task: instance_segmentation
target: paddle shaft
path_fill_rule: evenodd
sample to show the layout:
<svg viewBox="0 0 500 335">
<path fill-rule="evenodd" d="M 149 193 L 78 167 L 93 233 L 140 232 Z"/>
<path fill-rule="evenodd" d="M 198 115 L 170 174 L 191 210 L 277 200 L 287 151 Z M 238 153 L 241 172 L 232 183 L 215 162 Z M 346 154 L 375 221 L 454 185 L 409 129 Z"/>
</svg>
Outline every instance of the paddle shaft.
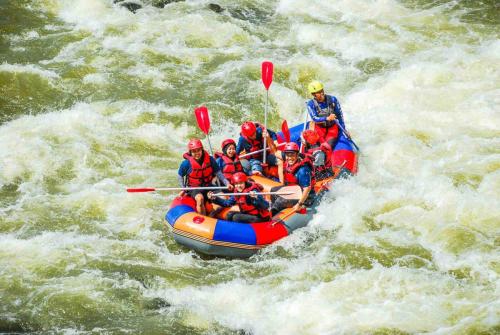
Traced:
<svg viewBox="0 0 500 335">
<path fill-rule="evenodd" d="M 265 150 L 270 150 L 270 148 L 266 148 L 268 149 L 260 149 L 249 153 L 245 153 L 245 154 L 239 156 L 239 158 L 244 158 L 252 155 L 255 154 L 262 152 Z M 276 146 L 279 147 L 286 145 L 285 144 L 287 143 L 281 143 Z"/>
<path fill-rule="evenodd" d="M 242 193 L 222 193 L 212 194 L 215 196 L 225 196 L 244 195 L 253 195 L 251 194 L 260 195 L 285 195 L 294 194 L 295 192 L 252 192 L 244 192 Z"/>
<path fill-rule="evenodd" d="M 268 104 L 269 94 L 269 90 L 266 90 L 266 96 L 265 113 L 265 117 L 264 126 L 266 130 L 266 134 L 267 132 L 267 116 Z M 266 148 L 267 144 L 267 136 L 265 137 L 263 137 L 263 163 L 266 164 L 266 156 L 267 152 Z"/>
<path fill-rule="evenodd" d="M 215 190 L 228 189 L 228 187 L 222 186 L 215 186 L 213 187 L 171 187 L 149 188 L 129 188 L 128 187 L 127 192 L 133 193 L 144 192 L 165 191 L 179 191 L 200 190 Z"/>
<path fill-rule="evenodd" d="M 305 117 L 303 129 L 302 133 L 303 132 L 306 130 L 308 117 L 309 115 L 307 108 L 305 111 Z M 304 141 L 301 140 L 299 152 L 302 152 L 302 148 L 303 148 Z"/>
<path fill-rule="evenodd" d="M 269 96 L 269 88 L 272 82 L 273 72 L 273 68 L 274 66 L 272 62 L 266 61 L 261 64 L 261 78 L 263 83 L 266 90 L 266 98 L 265 111 L 264 126 L 267 134 L 267 116 Z M 263 137 L 263 164 L 266 164 L 267 160 L 267 153 L 266 149 L 267 145 L 267 136 Z"/>
<path fill-rule="evenodd" d="M 352 139 L 347 133 L 345 129 L 342 127 L 337 119 L 334 119 L 334 120 L 343 133 L 347 138 L 355 147 L 358 151 L 360 151 L 359 147 L 356 144 Z"/>
</svg>

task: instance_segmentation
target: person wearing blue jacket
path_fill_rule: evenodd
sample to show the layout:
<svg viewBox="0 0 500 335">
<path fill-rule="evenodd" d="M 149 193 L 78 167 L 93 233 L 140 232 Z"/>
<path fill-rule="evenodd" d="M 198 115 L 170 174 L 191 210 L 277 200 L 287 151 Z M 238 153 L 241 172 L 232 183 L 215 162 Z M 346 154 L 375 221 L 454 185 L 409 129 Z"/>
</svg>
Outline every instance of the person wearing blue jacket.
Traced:
<svg viewBox="0 0 500 335">
<path fill-rule="evenodd" d="M 263 186 L 249 179 L 243 172 L 238 172 L 233 175 L 232 179 L 235 193 L 242 193 L 242 195 L 233 195 L 226 199 L 215 196 L 213 192 L 209 192 L 208 195 L 212 202 L 223 207 L 231 207 L 238 204 L 239 211 L 231 211 L 227 213 L 227 220 L 236 222 L 247 223 L 251 223 L 269 221 L 271 217 L 269 209 L 269 204 L 259 192 L 263 190 Z"/>
<path fill-rule="evenodd" d="M 325 94 L 323 84 L 318 81 L 313 81 L 308 86 L 309 93 L 312 94 L 313 98 L 306 102 L 307 110 L 314 124 L 314 129 L 320 136 L 320 141 L 328 143 L 333 151 L 337 142 L 340 129 L 338 128 L 337 122 L 346 130 L 340 103 L 335 96 Z"/>
</svg>

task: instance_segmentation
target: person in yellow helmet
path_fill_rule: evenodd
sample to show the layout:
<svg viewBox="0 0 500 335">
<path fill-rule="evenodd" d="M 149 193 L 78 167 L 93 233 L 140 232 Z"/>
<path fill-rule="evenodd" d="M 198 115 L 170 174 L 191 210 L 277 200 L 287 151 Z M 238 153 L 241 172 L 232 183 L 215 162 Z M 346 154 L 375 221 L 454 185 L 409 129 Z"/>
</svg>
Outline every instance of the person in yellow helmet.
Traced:
<svg viewBox="0 0 500 335">
<path fill-rule="evenodd" d="M 336 122 L 336 119 L 342 127 L 346 130 L 340 103 L 336 97 L 331 95 L 326 95 L 324 91 L 324 87 L 322 83 L 318 81 L 312 81 L 308 86 L 308 90 L 312 97 L 313 98 L 306 102 L 308 112 L 315 124 L 314 128 L 320 136 L 320 141 L 328 143 L 333 151 L 337 143 L 339 132 L 339 128 Z"/>
</svg>

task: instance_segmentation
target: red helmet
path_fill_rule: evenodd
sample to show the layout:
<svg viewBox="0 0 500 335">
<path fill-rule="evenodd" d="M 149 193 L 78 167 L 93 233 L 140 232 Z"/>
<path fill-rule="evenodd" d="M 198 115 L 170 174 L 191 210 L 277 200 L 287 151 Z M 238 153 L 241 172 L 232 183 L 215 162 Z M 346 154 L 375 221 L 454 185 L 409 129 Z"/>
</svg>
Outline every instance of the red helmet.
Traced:
<svg viewBox="0 0 500 335">
<path fill-rule="evenodd" d="M 191 139 L 188 143 L 188 149 L 189 151 L 200 148 L 203 148 L 203 145 L 200 139 Z"/>
<path fill-rule="evenodd" d="M 236 144 L 234 140 L 232 139 L 226 139 L 222 142 L 221 147 L 221 148 L 223 151 L 226 146 L 231 144 L 236 146 Z"/>
<path fill-rule="evenodd" d="M 247 137 L 253 136 L 256 132 L 256 127 L 254 123 L 249 121 L 247 121 L 243 123 L 241 127 L 241 131 L 244 136 L 249 136 Z"/>
<path fill-rule="evenodd" d="M 237 172 L 232 176 L 232 180 L 233 184 L 238 183 L 243 183 L 247 181 L 247 175 L 245 173 L 241 172 Z"/>
<path fill-rule="evenodd" d="M 299 152 L 299 146 L 294 142 L 288 142 L 285 146 L 283 151 L 286 152 Z"/>
<path fill-rule="evenodd" d="M 310 144 L 314 144 L 317 143 L 320 138 L 319 134 L 314 130 L 312 130 L 308 129 L 303 132 L 302 135 L 305 141 Z"/>
</svg>

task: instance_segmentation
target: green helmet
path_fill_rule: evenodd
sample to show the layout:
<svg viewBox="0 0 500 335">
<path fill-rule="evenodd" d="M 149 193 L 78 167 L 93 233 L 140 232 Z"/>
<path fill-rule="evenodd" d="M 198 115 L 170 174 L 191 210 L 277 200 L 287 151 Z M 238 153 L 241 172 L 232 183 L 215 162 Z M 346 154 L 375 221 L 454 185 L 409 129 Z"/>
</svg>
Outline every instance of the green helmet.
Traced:
<svg viewBox="0 0 500 335">
<path fill-rule="evenodd" d="M 312 94 L 320 91 L 324 89 L 324 87 L 322 83 L 318 81 L 312 81 L 308 86 L 308 90 L 310 94 Z"/>
</svg>

